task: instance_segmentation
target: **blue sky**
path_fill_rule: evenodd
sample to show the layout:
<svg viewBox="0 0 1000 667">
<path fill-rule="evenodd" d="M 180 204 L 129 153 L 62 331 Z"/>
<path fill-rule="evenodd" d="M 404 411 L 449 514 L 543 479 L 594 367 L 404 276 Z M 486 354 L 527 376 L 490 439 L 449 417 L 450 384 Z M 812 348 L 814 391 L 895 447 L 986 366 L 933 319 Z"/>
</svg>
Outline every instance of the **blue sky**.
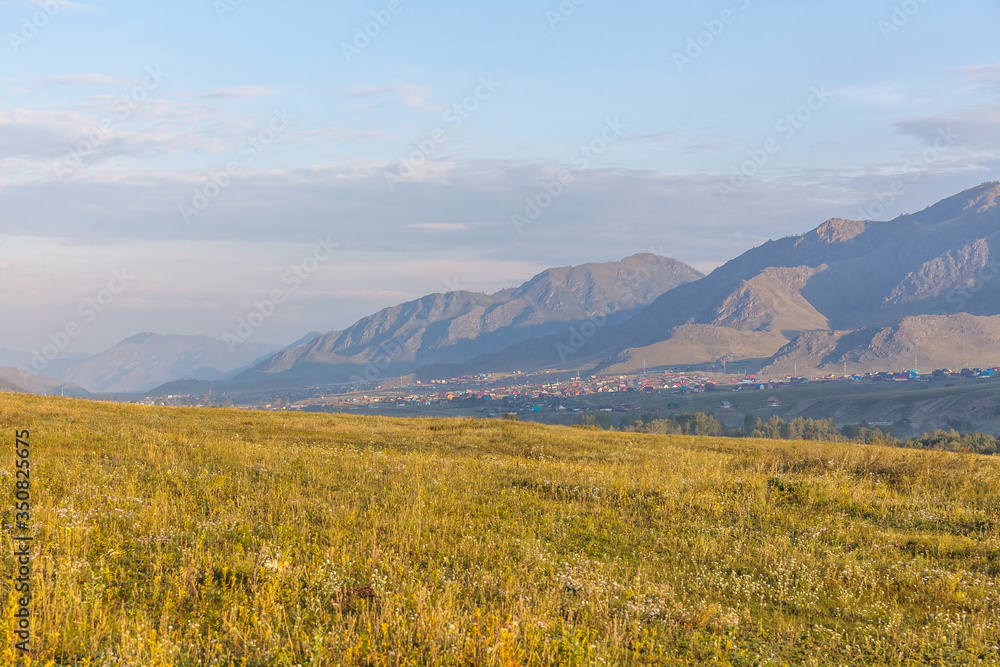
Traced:
<svg viewBox="0 0 1000 667">
<path fill-rule="evenodd" d="M 830 217 L 890 219 L 1000 175 L 1000 6 L 995 2 L 722 0 L 700 3 L 566 1 L 463 4 L 404 0 L 350 3 L 185 0 L 163 3 L 0 0 L 0 307 L 5 318 L 0 347 L 30 351 L 75 323 L 65 354 L 96 352 L 140 331 L 221 336 L 276 293 L 284 298 L 251 335 L 252 342 L 288 343 L 310 330 L 337 330 L 376 310 L 426 293 L 459 288 L 494 292 L 552 266 L 611 260 L 651 250 L 707 270 L 768 239 L 804 232 Z M 118 292 L 107 291 L 115 269 L 134 277 Z M 93 318 L 83 316 L 88 298 L 107 301 Z"/>
</svg>

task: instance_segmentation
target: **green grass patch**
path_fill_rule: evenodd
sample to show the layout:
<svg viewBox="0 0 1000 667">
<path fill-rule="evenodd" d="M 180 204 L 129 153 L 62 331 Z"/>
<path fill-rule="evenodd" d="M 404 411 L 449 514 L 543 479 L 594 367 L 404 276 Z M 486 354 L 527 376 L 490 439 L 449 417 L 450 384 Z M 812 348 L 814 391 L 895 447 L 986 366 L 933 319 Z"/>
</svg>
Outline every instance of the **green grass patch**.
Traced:
<svg viewBox="0 0 1000 667">
<path fill-rule="evenodd" d="M 397 419 L 340 415 L 155 408 L 0 394 L 0 430 L 7 455 L 0 462 L 8 499 L 0 503 L 7 544 L 0 554 L 0 572 L 13 573 L 13 430 L 32 429 L 33 598 L 33 664 L 124 665 L 791 665 L 1000 665 L 1000 461 L 990 457 L 842 444 L 652 435 L 537 425 L 506 420 Z M 14 664 L 11 629 L 16 602 L 10 575 L 2 575 L 0 638 L 5 664 Z"/>
</svg>

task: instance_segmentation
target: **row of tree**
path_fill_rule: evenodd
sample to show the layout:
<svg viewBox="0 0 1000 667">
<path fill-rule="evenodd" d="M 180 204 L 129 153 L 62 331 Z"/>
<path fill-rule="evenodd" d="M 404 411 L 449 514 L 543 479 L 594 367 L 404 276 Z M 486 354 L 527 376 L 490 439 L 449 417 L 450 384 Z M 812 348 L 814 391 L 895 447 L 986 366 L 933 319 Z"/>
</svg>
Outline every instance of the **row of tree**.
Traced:
<svg viewBox="0 0 1000 667">
<path fill-rule="evenodd" d="M 832 418 L 816 419 L 797 417 L 789 421 L 775 415 L 765 421 L 748 413 L 741 428 L 729 428 L 711 413 L 695 413 L 684 413 L 672 418 L 655 418 L 649 412 L 636 419 L 622 418 L 616 430 L 608 414 L 584 414 L 579 421 L 580 425 L 628 432 L 801 440 L 819 440 L 831 442 L 853 442 L 921 449 L 929 449 L 986 454 L 1000 454 L 1000 439 L 985 433 L 960 433 L 954 430 L 946 431 L 939 429 L 904 441 L 878 428 L 869 427 L 866 422 L 837 429 Z"/>
</svg>

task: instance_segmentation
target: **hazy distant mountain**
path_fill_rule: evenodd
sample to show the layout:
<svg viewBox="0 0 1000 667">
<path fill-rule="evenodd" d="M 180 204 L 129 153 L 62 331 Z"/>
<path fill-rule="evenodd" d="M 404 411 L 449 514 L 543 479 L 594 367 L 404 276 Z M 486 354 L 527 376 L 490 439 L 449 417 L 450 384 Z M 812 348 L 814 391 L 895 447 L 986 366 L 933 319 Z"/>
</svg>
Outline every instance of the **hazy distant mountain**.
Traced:
<svg viewBox="0 0 1000 667">
<path fill-rule="evenodd" d="M 489 294 L 464 291 L 434 294 L 381 311 L 354 324 L 346 330 L 325 334 L 311 342 L 281 352 L 234 379 L 233 386 L 278 382 L 308 383 L 339 382 L 360 377 L 384 377 L 403 374 L 422 365 L 459 362 L 482 354 L 497 351 L 521 341 L 561 331 L 591 320 L 607 323 L 623 322 L 669 289 L 702 278 L 702 274 L 680 262 L 650 254 L 638 254 L 618 262 L 597 263 L 546 270 L 520 286 Z"/>
<path fill-rule="evenodd" d="M 962 354 L 983 364 L 998 351 L 988 323 L 980 322 L 973 328 L 965 315 L 1000 316 L 1000 217 L 1000 182 L 990 182 L 963 192 L 919 212 L 884 222 L 831 219 L 806 234 L 768 242 L 728 262 L 703 279 L 671 289 L 626 323 L 603 327 L 590 336 L 574 341 L 567 355 L 568 338 L 558 336 L 529 341 L 480 358 L 464 367 L 469 370 L 559 367 L 622 372 L 646 366 L 692 364 L 723 360 L 757 360 L 774 368 L 795 356 L 802 360 L 797 369 L 832 368 L 845 361 L 856 369 L 893 363 L 912 364 L 916 349 L 925 345 L 927 354 L 920 354 L 921 366 L 954 365 Z M 939 338 L 947 333 L 948 346 L 942 345 Z M 897 343 L 882 344 L 887 337 Z"/>
<path fill-rule="evenodd" d="M 141 392 L 168 382 L 184 379 L 215 380 L 224 378 L 226 374 L 247 366 L 278 349 L 272 345 L 245 343 L 238 346 L 231 352 L 226 343 L 204 336 L 163 335 L 144 333 L 126 339 L 99 355 L 74 363 L 61 375 L 62 379 L 79 385 L 95 393 L 116 393 Z"/>
<path fill-rule="evenodd" d="M 0 367 L 0 391 L 8 391 L 52 395 L 59 394 L 67 396 L 85 396 L 88 392 L 79 386 L 36 374 L 19 368 L 9 367 Z"/>
</svg>

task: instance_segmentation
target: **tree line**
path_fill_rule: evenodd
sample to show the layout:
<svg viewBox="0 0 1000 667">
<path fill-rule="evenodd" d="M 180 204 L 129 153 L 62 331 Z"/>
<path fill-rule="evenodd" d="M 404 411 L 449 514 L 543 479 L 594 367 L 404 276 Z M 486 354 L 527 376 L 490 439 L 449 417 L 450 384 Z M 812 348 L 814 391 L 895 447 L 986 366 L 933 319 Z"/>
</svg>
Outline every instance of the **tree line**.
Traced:
<svg viewBox="0 0 1000 667">
<path fill-rule="evenodd" d="M 819 440 L 831 442 L 853 442 L 867 444 L 877 444 L 917 449 L 927 449 L 984 454 L 1000 454 L 1000 439 L 986 433 L 960 433 L 953 429 L 947 431 L 940 429 L 902 440 L 879 428 L 869 426 L 866 422 L 837 428 L 832 418 L 820 419 L 797 417 L 787 421 L 781 417 L 773 416 L 766 420 L 747 414 L 741 427 L 729 428 L 711 413 L 685 413 L 669 418 L 656 418 L 649 412 L 637 418 L 623 418 L 616 429 L 608 414 L 586 414 L 579 419 L 578 425 L 626 432 L 797 440 Z"/>
</svg>

